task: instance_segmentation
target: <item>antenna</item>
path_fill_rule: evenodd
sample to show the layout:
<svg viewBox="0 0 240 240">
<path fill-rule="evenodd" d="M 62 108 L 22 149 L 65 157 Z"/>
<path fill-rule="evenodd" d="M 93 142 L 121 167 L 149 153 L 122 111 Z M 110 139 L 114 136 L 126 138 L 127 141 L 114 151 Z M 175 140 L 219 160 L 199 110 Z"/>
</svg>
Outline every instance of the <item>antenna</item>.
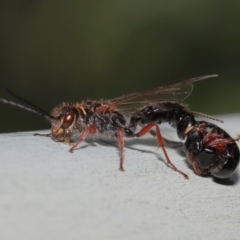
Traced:
<svg viewBox="0 0 240 240">
<path fill-rule="evenodd" d="M 224 121 L 209 115 L 199 112 L 198 112 L 193 111 L 189 112 L 196 116 L 199 116 L 207 118 L 213 120 L 223 123 Z"/>
<path fill-rule="evenodd" d="M 8 93 L 17 99 L 18 99 L 23 102 L 29 105 L 31 107 L 28 107 L 18 103 L 16 103 L 12 101 L 1 98 L 0 97 L 0 102 L 14 106 L 19 108 L 24 109 L 30 112 L 32 112 L 45 118 L 49 120 L 49 119 L 53 118 L 47 112 L 42 109 L 38 107 L 32 103 L 20 97 L 14 93 L 7 89 L 5 89 Z"/>
</svg>

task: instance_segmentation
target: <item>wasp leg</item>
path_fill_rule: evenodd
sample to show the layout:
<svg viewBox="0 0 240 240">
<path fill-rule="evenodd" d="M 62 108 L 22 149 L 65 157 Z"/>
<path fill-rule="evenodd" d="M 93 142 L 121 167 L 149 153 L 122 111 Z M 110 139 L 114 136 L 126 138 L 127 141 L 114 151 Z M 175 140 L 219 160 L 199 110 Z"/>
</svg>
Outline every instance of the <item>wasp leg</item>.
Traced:
<svg viewBox="0 0 240 240">
<path fill-rule="evenodd" d="M 184 176 L 184 178 L 189 179 L 188 175 L 187 175 L 180 170 L 173 164 L 168 156 L 167 152 L 165 148 L 163 138 L 162 138 L 159 126 L 155 123 L 150 123 L 142 128 L 136 135 L 138 137 L 140 137 L 146 134 L 147 133 L 152 129 L 150 128 L 156 127 L 156 134 L 158 143 L 158 147 L 161 147 L 165 156 L 168 165 L 171 166 L 172 169 L 177 172 Z"/>
<path fill-rule="evenodd" d="M 123 164 L 123 153 L 124 143 L 123 134 L 123 130 L 122 128 L 118 128 L 117 131 L 118 142 L 119 146 L 120 154 L 120 165 L 119 169 L 120 171 L 124 171 Z"/>
<path fill-rule="evenodd" d="M 95 126 L 93 125 L 89 125 L 82 133 L 79 139 L 69 150 L 69 152 L 71 152 L 72 153 L 75 148 L 86 138 L 89 133 L 95 134 L 97 130 Z"/>
<path fill-rule="evenodd" d="M 176 148 L 184 145 L 183 144 L 183 143 L 179 141 L 174 141 L 167 139 L 164 137 L 162 137 L 164 141 L 165 144 L 169 144 L 173 146 L 170 147 Z M 156 137 L 157 136 L 156 131 L 155 131 L 152 129 L 150 129 L 149 132 L 152 136 Z M 139 126 L 141 126 L 142 128 L 146 125 L 140 123 L 139 122 Z"/>
<path fill-rule="evenodd" d="M 34 136 L 40 136 L 47 137 L 51 137 L 52 135 L 52 133 L 44 134 L 35 133 Z"/>
</svg>

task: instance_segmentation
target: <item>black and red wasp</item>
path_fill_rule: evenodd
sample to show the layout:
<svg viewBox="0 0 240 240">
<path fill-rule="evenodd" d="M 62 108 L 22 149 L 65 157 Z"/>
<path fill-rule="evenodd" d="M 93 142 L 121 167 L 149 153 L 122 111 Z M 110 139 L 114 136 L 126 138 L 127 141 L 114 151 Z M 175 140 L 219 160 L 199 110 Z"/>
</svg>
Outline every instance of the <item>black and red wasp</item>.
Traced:
<svg viewBox="0 0 240 240">
<path fill-rule="evenodd" d="M 117 138 L 120 152 L 120 170 L 124 170 L 123 165 L 123 159 L 124 137 L 140 137 L 155 127 L 158 144 L 158 146 L 162 148 L 168 164 L 172 169 L 178 172 L 188 179 L 188 176 L 177 168 L 170 160 L 165 149 L 163 139 L 158 124 L 165 122 L 169 122 L 171 126 L 177 127 L 178 136 L 182 139 L 187 138 L 185 145 L 185 149 L 188 158 L 192 164 L 194 169 L 197 174 L 210 173 L 214 175 L 217 170 L 213 170 L 210 166 L 203 166 L 205 163 L 204 157 L 211 155 L 214 163 L 208 164 L 216 166 L 222 170 L 226 163 L 217 164 L 219 158 L 223 160 L 226 154 L 232 154 L 230 148 L 235 150 L 233 158 L 238 162 L 239 158 L 239 151 L 234 139 L 229 136 L 225 131 L 214 125 L 206 122 L 201 124 L 194 119 L 194 115 L 199 115 L 214 119 L 207 115 L 195 112 L 188 111 L 186 107 L 180 104 L 179 101 L 184 99 L 190 95 L 193 89 L 193 83 L 205 79 L 218 76 L 216 75 L 207 75 L 200 77 L 194 78 L 170 85 L 156 88 L 138 93 L 126 95 L 116 99 L 96 101 L 86 101 L 74 104 L 68 103 L 63 103 L 53 109 L 50 115 L 40 108 L 9 91 L 8 92 L 18 99 L 31 107 L 29 107 L 4 99 L 0 99 L 0 101 L 24 109 L 42 116 L 51 122 L 51 133 L 47 134 L 34 134 L 36 135 L 52 137 L 53 140 L 71 144 L 70 152 L 77 148 L 80 143 L 87 138 Z M 137 133 L 137 126 L 142 126 L 141 130 Z M 191 118 L 193 122 L 190 122 L 186 119 Z M 213 128 L 213 133 L 208 129 Z M 131 117 L 127 121 L 127 115 Z M 203 145 L 202 149 L 197 145 Z M 215 143 L 218 147 L 213 147 Z M 201 166 L 202 160 L 204 162 Z"/>
</svg>

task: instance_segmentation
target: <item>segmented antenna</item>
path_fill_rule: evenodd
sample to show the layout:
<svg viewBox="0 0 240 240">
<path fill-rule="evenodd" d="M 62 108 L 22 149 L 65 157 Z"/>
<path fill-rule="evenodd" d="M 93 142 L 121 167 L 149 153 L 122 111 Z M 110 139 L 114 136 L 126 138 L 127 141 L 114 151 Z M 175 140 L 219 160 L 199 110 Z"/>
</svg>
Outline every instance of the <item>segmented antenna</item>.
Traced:
<svg viewBox="0 0 240 240">
<path fill-rule="evenodd" d="M 14 93 L 9 90 L 10 89 L 5 89 L 8 93 L 17 99 L 31 106 L 31 108 L 18 103 L 16 103 L 12 101 L 1 98 L 0 97 L 0 102 L 14 106 L 19 108 L 24 109 L 30 112 L 32 112 L 41 116 L 49 120 L 51 117 L 47 112 L 42 109 L 38 107 L 32 103 L 20 97 Z"/>
<path fill-rule="evenodd" d="M 209 119 L 223 123 L 224 121 L 209 115 L 199 112 L 192 111 L 189 113 L 191 113 L 196 116 L 204 117 Z"/>
</svg>

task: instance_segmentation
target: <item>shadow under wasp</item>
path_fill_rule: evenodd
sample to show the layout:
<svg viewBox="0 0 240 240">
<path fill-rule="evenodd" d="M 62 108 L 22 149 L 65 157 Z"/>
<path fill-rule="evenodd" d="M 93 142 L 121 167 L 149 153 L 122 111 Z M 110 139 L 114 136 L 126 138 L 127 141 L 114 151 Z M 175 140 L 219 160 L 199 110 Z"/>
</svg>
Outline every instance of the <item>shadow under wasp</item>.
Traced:
<svg viewBox="0 0 240 240">
<path fill-rule="evenodd" d="M 35 135 L 52 137 L 53 140 L 73 144 L 69 150 L 72 153 L 85 138 L 100 138 L 104 137 L 117 138 L 120 152 L 120 165 L 119 169 L 123 171 L 123 159 L 124 137 L 140 137 L 149 132 L 157 137 L 158 147 L 162 148 L 165 157 L 168 165 L 175 171 L 188 178 L 186 174 L 180 170 L 171 162 L 164 145 L 164 140 L 160 132 L 159 123 L 167 122 L 177 130 L 177 134 L 180 139 L 186 139 L 184 146 L 188 161 L 193 167 L 196 174 L 210 174 L 219 178 L 224 178 L 228 177 L 234 172 L 238 165 L 239 161 L 239 149 L 236 143 L 237 139 L 233 139 L 229 134 L 219 127 L 211 123 L 204 121 L 196 121 L 194 116 L 200 116 L 209 118 L 213 120 L 219 120 L 205 114 L 188 110 L 187 107 L 180 103 L 190 95 L 193 89 L 193 83 L 199 81 L 218 76 L 216 75 L 208 75 L 190 79 L 166 86 L 159 87 L 145 91 L 122 96 L 114 99 L 97 101 L 85 101 L 73 104 L 69 103 L 63 103 L 54 108 L 50 114 L 26 100 L 7 90 L 11 95 L 30 106 L 29 107 L 4 99 L 0 99 L 1 102 L 24 109 L 37 114 L 45 118 L 51 122 L 51 133 L 47 134 L 40 134 L 36 133 Z M 137 131 L 137 126 L 141 126 L 141 130 Z M 126 116 L 130 116 L 129 120 Z M 154 132 L 151 128 L 155 128 Z"/>
</svg>

